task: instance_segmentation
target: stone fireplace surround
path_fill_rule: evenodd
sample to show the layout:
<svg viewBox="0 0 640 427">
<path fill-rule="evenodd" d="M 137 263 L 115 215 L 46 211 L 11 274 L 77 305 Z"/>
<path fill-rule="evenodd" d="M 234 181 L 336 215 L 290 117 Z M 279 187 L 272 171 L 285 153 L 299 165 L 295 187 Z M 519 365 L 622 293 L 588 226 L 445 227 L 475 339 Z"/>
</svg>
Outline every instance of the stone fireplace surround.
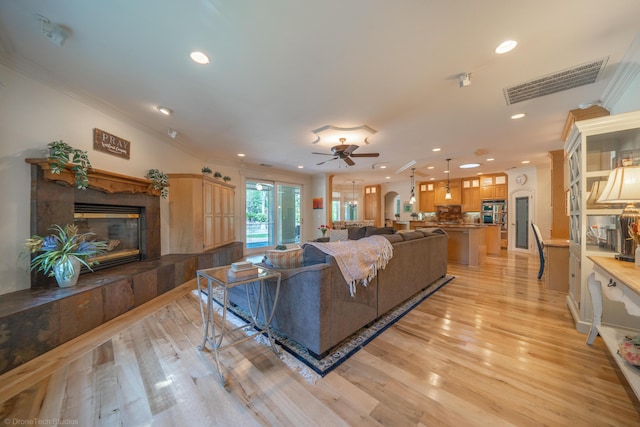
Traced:
<svg viewBox="0 0 640 427">
<path fill-rule="evenodd" d="M 75 189 L 71 172 L 55 175 L 50 173 L 46 159 L 26 159 L 31 165 L 31 234 L 45 235 L 51 225 L 73 223 L 74 202 L 143 207 L 145 211 L 143 251 L 144 260 L 81 275 L 78 284 L 71 288 L 60 288 L 40 274 L 32 274 L 32 288 L 0 296 L 0 348 L 0 374 L 8 371 L 178 286 L 196 277 L 196 270 L 228 264 L 243 258 L 243 244 L 236 242 L 213 251 L 197 254 L 173 254 L 160 256 L 160 214 L 159 191 L 151 188 L 150 181 L 97 170 L 89 173 L 90 187 L 86 190 Z"/>
</svg>

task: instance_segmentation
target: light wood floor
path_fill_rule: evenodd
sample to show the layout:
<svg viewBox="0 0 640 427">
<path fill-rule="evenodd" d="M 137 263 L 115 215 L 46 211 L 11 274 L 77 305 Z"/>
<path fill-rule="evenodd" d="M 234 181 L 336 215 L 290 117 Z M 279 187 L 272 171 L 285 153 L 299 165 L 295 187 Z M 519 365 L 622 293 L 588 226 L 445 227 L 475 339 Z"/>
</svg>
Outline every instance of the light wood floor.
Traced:
<svg viewBox="0 0 640 427">
<path fill-rule="evenodd" d="M 201 339 L 200 317 L 196 299 L 190 292 L 195 282 L 189 283 L 0 377 L 0 423 L 7 425 L 52 425 L 56 418 L 61 424 L 84 426 L 251 426 L 255 425 L 326 426 L 542 426 L 640 426 L 640 405 L 609 355 L 599 337 L 593 347 L 585 345 L 586 336 L 576 333 L 562 293 L 546 292 L 542 281 L 536 281 L 537 257 L 502 253 L 501 258 L 489 258 L 481 270 L 451 265 L 449 272 L 457 277 L 314 386 L 285 366 L 268 348 L 250 340 L 221 354 L 228 382 L 226 389 L 218 383 L 210 354 L 195 351 Z"/>
</svg>

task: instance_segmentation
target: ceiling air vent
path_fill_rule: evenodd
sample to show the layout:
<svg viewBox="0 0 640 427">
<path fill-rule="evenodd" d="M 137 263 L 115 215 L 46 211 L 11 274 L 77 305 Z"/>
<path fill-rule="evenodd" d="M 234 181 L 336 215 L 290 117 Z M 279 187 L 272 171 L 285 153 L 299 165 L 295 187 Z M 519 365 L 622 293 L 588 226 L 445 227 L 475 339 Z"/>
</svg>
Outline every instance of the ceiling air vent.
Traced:
<svg viewBox="0 0 640 427">
<path fill-rule="evenodd" d="M 608 58 L 604 58 L 599 60 L 584 64 L 552 74 L 542 77 L 504 89 L 505 97 L 508 105 L 536 98 L 574 88 L 594 83 L 598 78 L 607 62 Z"/>
</svg>

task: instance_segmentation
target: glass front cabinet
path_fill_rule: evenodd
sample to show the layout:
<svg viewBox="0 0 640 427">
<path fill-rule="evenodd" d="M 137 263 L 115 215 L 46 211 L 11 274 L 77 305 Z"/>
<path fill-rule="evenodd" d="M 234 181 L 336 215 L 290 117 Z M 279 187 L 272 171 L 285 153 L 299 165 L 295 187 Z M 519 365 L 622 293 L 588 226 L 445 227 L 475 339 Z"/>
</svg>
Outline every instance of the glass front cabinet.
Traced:
<svg viewBox="0 0 640 427">
<path fill-rule="evenodd" d="M 594 266 L 587 256 L 598 256 L 613 257 L 618 253 L 627 236 L 626 230 L 620 230 L 619 216 L 625 206 L 598 203 L 598 199 L 612 169 L 624 165 L 640 165 L 640 111 L 577 121 L 565 145 L 568 172 L 565 184 L 569 191 L 570 240 L 569 289 L 567 303 L 576 325 L 578 332 L 589 333 L 593 312 L 587 282 Z M 611 301 L 605 298 L 603 302 L 605 306 L 602 323 L 638 330 L 640 319 L 628 315 L 622 303 Z"/>
</svg>

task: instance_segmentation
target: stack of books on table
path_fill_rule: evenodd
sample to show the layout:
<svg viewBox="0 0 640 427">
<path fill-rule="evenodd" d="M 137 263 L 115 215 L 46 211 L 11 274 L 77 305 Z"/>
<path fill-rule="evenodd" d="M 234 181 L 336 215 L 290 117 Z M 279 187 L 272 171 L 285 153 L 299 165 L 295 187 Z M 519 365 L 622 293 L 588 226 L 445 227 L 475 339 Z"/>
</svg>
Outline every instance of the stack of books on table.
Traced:
<svg viewBox="0 0 640 427">
<path fill-rule="evenodd" d="M 250 262 L 237 262 L 231 264 L 231 268 L 227 271 L 227 277 L 228 281 L 236 281 L 249 279 L 258 277 L 259 270 L 257 266 Z"/>
</svg>

